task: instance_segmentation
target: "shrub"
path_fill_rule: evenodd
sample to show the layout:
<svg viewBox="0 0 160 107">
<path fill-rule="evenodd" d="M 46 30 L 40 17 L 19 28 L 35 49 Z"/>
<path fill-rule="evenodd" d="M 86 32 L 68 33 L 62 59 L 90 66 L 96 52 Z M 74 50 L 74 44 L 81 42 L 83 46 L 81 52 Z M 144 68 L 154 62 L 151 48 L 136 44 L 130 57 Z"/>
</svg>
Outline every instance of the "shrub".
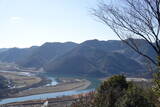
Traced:
<svg viewBox="0 0 160 107">
<path fill-rule="evenodd" d="M 92 98 L 82 99 L 81 99 L 75 103 L 70 106 L 72 107 L 155 107 L 155 106 L 152 102 L 151 97 L 148 97 L 150 96 L 145 94 L 147 94 L 146 91 L 138 87 L 131 82 L 127 82 L 125 77 L 122 75 L 116 75 L 118 76 L 113 76 L 107 80 L 102 83 L 100 87 L 99 87 L 95 93 L 93 93 Z"/>
<path fill-rule="evenodd" d="M 96 98 L 95 97 L 95 102 L 97 107 L 114 107 L 115 102 L 116 102 L 119 97 L 123 96 L 128 86 L 128 85 L 124 76 L 120 75 L 116 76 L 114 76 L 103 82 L 102 84 L 97 91 Z"/>
<path fill-rule="evenodd" d="M 153 103 L 150 102 L 152 101 L 150 101 L 143 95 L 143 91 L 137 87 L 135 86 L 131 86 L 133 87 L 129 87 L 124 96 L 120 97 L 116 103 L 116 105 L 115 103 L 116 107 L 155 107 Z"/>
</svg>

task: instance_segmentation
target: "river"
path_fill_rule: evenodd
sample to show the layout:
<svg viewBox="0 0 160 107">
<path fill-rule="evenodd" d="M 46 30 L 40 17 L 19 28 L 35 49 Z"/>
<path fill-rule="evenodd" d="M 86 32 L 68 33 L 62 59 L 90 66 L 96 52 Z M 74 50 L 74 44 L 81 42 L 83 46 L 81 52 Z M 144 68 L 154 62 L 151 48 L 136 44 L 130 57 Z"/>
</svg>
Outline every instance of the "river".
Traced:
<svg viewBox="0 0 160 107">
<path fill-rule="evenodd" d="M 77 90 L 69 91 L 60 92 L 52 93 L 47 93 L 35 95 L 28 96 L 22 97 L 12 98 L 4 99 L 0 101 L 0 104 L 4 104 L 16 102 L 26 101 L 33 100 L 45 99 L 50 98 L 54 98 L 63 96 L 74 95 L 78 94 L 85 93 L 92 91 L 94 89 L 85 89 L 87 90 L 83 90 L 75 91 Z"/>
<path fill-rule="evenodd" d="M 61 92 L 47 93 L 35 95 L 26 96 L 22 97 L 12 98 L 3 99 L 0 101 L 0 105 L 3 104 L 11 103 L 16 102 L 26 101 L 33 100 L 45 99 L 50 98 L 54 98 L 63 96 L 74 95 L 84 93 L 86 93 L 94 90 L 93 86 L 92 89 L 90 86 L 90 88 L 83 90 L 74 90 Z M 51 83 L 49 84 L 46 85 L 48 86 L 53 85 L 57 85 L 58 83 L 54 77 L 49 77 L 47 78 L 51 80 Z M 27 73 L 26 74 L 24 73 L 20 73 L 23 75 L 31 75 Z M 9 72 L 8 70 L 7 72 Z"/>
</svg>

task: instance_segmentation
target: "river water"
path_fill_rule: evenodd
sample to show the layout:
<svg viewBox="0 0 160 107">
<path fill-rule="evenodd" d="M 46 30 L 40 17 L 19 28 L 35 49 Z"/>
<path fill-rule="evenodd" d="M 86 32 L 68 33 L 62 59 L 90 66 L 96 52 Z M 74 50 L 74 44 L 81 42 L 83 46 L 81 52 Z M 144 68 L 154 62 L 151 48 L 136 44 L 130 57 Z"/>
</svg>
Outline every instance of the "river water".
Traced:
<svg viewBox="0 0 160 107">
<path fill-rule="evenodd" d="M 54 98 L 63 96 L 74 95 L 84 93 L 86 93 L 94 90 L 94 88 L 88 88 L 90 89 L 80 90 L 74 90 L 61 92 L 47 93 L 35 95 L 26 96 L 22 97 L 12 98 L 3 99 L 0 101 L 0 105 L 3 104 L 11 103 L 16 102 L 26 101 L 33 100 L 45 99 L 50 98 Z M 49 84 L 47 84 L 47 86 L 51 86 L 51 85 L 53 86 L 58 84 L 58 83 L 54 77 L 49 77 L 47 78 L 51 80 L 51 83 Z M 31 75 L 28 73 L 19 73 L 22 75 Z M 2 71 L 5 72 L 9 72 L 9 71 Z M 10 73 L 11 72 L 13 71 L 10 71 Z"/>
<path fill-rule="evenodd" d="M 87 90 L 83 90 L 75 91 L 77 90 L 69 91 L 60 92 L 52 93 L 48 93 L 35 95 L 27 96 L 23 97 L 13 98 L 4 99 L 0 101 L 0 104 L 4 104 L 16 102 L 26 101 L 33 100 L 45 99 L 50 98 L 54 98 L 64 96 L 70 95 L 74 95 L 78 94 L 85 93 L 92 91 L 92 89 L 85 89 Z"/>
</svg>

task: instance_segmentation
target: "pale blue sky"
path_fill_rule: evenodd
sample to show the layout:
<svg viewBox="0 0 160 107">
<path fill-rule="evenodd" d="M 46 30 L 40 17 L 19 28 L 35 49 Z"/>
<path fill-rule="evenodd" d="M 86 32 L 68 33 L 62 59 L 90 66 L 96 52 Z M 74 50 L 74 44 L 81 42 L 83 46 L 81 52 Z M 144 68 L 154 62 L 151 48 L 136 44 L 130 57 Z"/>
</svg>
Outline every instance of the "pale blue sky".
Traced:
<svg viewBox="0 0 160 107">
<path fill-rule="evenodd" d="M 103 24 L 97 21 L 95 17 L 93 17 L 90 13 L 90 8 L 95 7 L 97 3 L 97 0 L 0 0 L 0 48 L 13 47 L 29 47 L 33 45 L 40 45 L 44 43 L 45 42 L 62 42 L 71 41 L 79 43 L 85 41 L 85 40 L 94 39 L 107 40 L 118 39 L 112 31 L 107 27 Z"/>
</svg>

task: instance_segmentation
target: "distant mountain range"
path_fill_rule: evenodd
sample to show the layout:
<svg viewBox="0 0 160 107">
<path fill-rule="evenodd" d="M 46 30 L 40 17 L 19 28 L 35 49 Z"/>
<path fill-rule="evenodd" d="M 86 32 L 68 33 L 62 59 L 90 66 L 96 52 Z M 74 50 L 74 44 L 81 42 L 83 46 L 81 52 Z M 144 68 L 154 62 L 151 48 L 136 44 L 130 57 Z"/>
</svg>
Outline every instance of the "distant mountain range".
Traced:
<svg viewBox="0 0 160 107">
<path fill-rule="evenodd" d="M 85 76 L 99 77 L 108 76 L 115 74 L 123 74 L 129 76 L 145 76 L 148 74 L 144 66 L 144 61 L 145 59 L 141 56 L 139 55 L 122 42 L 117 40 L 104 41 L 94 40 L 89 40 L 79 44 L 71 42 L 61 43 L 57 42 L 51 43 L 46 43 L 41 46 L 33 46 L 35 47 L 21 49 L 17 48 L 6 49 L 2 51 L 0 51 L 0 61 L 5 62 L 10 62 L 18 64 L 19 66 L 26 67 L 33 67 L 38 69 L 43 67 L 45 71 L 50 73 L 57 74 Z M 155 54 L 151 47 L 146 44 L 144 40 L 140 39 L 136 39 L 142 44 L 141 47 L 149 56 L 155 57 Z"/>
</svg>

